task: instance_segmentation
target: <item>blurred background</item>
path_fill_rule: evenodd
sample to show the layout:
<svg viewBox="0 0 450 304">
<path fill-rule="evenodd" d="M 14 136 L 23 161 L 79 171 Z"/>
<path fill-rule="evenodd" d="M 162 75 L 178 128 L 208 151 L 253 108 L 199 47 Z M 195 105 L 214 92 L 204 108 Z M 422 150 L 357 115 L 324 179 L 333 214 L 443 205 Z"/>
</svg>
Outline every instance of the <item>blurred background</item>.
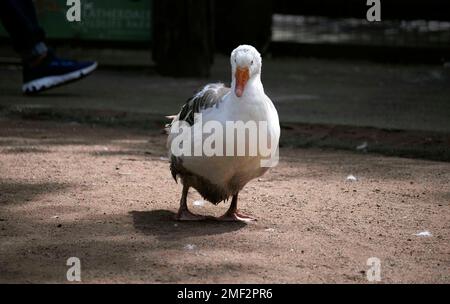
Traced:
<svg viewBox="0 0 450 304">
<path fill-rule="evenodd" d="M 82 17 L 80 22 L 68 22 L 66 18 L 68 7 L 65 0 L 35 0 L 39 20 L 47 35 L 48 39 L 56 45 L 82 45 L 115 48 L 144 48 L 157 53 L 170 47 L 167 43 L 177 44 L 177 48 L 181 47 L 202 49 L 198 44 L 204 44 L 204 53 L 208 56 L 216 52 L 227 54 L 240 43 L 252 44 L 263 52 L 275 55 L 335 57 L 373 59 L 392 61 L 442 62 L 448 60 L 450 45 L 450 3 L 444 0 L 414 1 L 400 0 L 382 1 L 382 22 L 367 22 L 366 13 L 369 8 L 363 0 L 334 1 L 330 0 L 275 1 L 267 0 L 263 1 L 249 0 L 214 1 L 206 0 L 195 1 L 173 0 L 166 1 L 144 0 L 81 0 Z M 3 45 L 8 42 L 8 34 L 1 27 L 0 36 Z M 168 33 L 175 37 L 174 41 L 165 40 Z M 186 36 L 189 32 L 191 37 Z"/>
<path fill-rule="evenodd" d="M 48 44 L 55 48 L 59 55 L 79 59 L 93 59 L 99 61 L 99 70 L 83 82 L 43 93 L 37 98 L 26 98 L 20 95 L 20 60 L 12 50 L 6 32 L 0 28 L 0 105 L 4 111 L 41 113 L 48 111 L 59 117 L 85 111 L 109 112 L 107 119 L 138 120 L 151 117 L 157 120 L 167 114 L 176 113 L 184 101 L 196 90 L 210 81 L 230 81 L 228 57 L 232 49 L 241 44 L 253 44 L 264 56 L 263 81 L 266 91 L 278 108 L 283 128 L 292 129 L 291 124 L 303 124 L 302 130 L 315 130 L 315 126 L 323 126 L 328 131 L 339 126 L 417 132 L 433 132 L 441 135 L 450 133 L 450 2 L 443 0 L 399 0 L 381 1 L 381 22 L 368 22 L 365 17 L 369 7 L 364 0 L 335 1 L 331 0 L 272 1 L 240 0 L 221 1 L 201 0 L 81 0 L 81 22 L 68 22 L 66 18 L 67 6 L 65 0 L 35 0 L 39 20 L 47 34 Z M 328 137 L 312 135 L 304 131 L 288 142 L 295 145 L 319 144 Z M 448 159 L 446 141 L 439 140 L 433 157 Z M 429 135 L 427 140 L 414 142 L 425 147 L 430 145 Z M 408 151 L 409 142 L 402 148 Z"/>
</svg>

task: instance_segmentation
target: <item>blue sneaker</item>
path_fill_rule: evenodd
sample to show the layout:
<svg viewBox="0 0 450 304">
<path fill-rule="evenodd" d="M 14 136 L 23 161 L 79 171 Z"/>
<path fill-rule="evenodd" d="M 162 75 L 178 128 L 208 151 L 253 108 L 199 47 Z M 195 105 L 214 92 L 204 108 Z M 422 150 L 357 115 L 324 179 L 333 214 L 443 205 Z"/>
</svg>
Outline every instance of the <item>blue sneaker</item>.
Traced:
<svg viewBox="0 0 450 304">
<path fill-rule="evenodd" d="M 61 59 L 56 57 L 52 52 L 48 52 L 47 54 L 37 65 L 33 66 L 24 65 L 23 70 L 23 82 L 22 91 L 26 94 L 33 94 L 58 86 L 81 79 L 94 71 L 97 67 L 97 63 L 91 61 L 79 62 L 72 60 Z"/>
</svg>

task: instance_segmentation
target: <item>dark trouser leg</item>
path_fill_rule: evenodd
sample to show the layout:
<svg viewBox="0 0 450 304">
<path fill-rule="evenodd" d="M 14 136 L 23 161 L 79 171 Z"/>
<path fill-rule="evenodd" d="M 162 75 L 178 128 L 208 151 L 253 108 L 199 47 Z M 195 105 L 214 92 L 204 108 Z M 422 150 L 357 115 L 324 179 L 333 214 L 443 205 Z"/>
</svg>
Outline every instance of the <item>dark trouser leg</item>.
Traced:
<svg viewBox="0 0 450 304">
<path fill-rule="evenodd" d="M 46 48 L 43 42 L 45 38 L 45 34 L 42 28 L 39 26 L 34 5 L 32 0 L 0 0 L 0 18 L 4 27 L 8 32 L 12 41 L 14 49 L 21 55 L 24 60 L 27 60 L 35 56 L 43 55 L 39 53 L 46 52 Z"/>
<path fill-rule="evenodd" d="M 97 66 L 96 62 L 88 61 L 82 62 L 78 62 L 71 60 L 65 60 L 57 58 L 52 52 L 48 52 L 47 46 L 44 42 L 45 36 L 43 29 L 39 26 L 34 5 L 32 0 L 0 0 L 0 18 L 4 26 L 9 33 L 15 50 L 21 55 L 23 66 L 23 80 L 22 91 L 26 94 L 33 94 L 80 79 L 93 72 Z"/>
</svg>

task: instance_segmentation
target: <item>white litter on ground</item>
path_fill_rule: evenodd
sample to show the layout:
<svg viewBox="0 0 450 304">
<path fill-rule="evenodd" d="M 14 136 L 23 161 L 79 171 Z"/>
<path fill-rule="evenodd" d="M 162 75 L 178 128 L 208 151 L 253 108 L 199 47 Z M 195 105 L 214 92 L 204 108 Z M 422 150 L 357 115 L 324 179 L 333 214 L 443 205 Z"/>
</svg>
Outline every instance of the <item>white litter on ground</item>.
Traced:
<svg viewBox="0 0 450 304">
<path fill-rule="evenodd" d="M 54 216 L 53 216 L 50 218 L 57 219 L 60 217 L 56 215 Z"/>
<path fill-rule="evenodd" d="M 273 228 L 268 228 L 264 230 L 267 232 L 273 232 L 276 230 Z"/>
<path fill-rule="evenodd" d="M 187 250 L 192 250 L 196 249 L 196 245 L 190 244 L 188 244 L 184 246 L 184 249 Z"/>
<path fill-rule="evenodd" d="M 347 181 L 351 181 L 352 182 L 357 181 L 357 178 L 353 175 L 348 175 L 346 178 Z"/>
<path fill-rule="evenodd" d="M 368 143 L 367 142 L 363 142 L 363 143 L 357 146 L 356 149 L 356 150 L 360 151 L 361 150 L 366 150 L 368 146 Z"/>
<path fill-rule="evenodd" d="M 161 156 L 160 159 L 160 160 L 164 161 L 168 161 L 169 159 L 166 157 Z"/>
<path fill-rule="evenodd" d="M 128 172 L 118 172 L 119 175 L 132 175 L 132 173 Z"/>
<path fill-rule="evenodd" d="M 428 231 L 423 231 L 421 232 L 420 232 L 416 234 L 414 234 L 415 236 L 430 237 L 433 235 Z"/>
<path fill-rule="evenodd" d="M 193 205 L 196 206 L 204 206 L 205 202 L 202 200 L 197 200 L 193 202 Z"/>
</svg>

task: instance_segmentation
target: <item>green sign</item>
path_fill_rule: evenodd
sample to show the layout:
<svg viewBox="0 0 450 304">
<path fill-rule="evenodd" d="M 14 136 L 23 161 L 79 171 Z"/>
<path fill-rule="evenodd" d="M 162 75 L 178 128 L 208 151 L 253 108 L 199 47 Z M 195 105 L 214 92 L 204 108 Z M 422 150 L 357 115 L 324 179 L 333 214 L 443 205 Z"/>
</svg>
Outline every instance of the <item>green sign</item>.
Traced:
<svg viewBox="0 0 450 304">
<path fill-rule="evenodd" d="M 39 21 L 49 38 L 66 39 L 74 39 L 98 41 L 141 41 L 143 42 L 151 40 L 151 0 L 80 0 L 81 8 L 81 21 L 77 21 L 69 22 L 66 17 L 67 12 L 70 7 L 66 4 L 67 0 L 36 0 L 35 3 Z M 0 31 L 0 36 L 8 35 L 2 27 Z"/>
</svg>

